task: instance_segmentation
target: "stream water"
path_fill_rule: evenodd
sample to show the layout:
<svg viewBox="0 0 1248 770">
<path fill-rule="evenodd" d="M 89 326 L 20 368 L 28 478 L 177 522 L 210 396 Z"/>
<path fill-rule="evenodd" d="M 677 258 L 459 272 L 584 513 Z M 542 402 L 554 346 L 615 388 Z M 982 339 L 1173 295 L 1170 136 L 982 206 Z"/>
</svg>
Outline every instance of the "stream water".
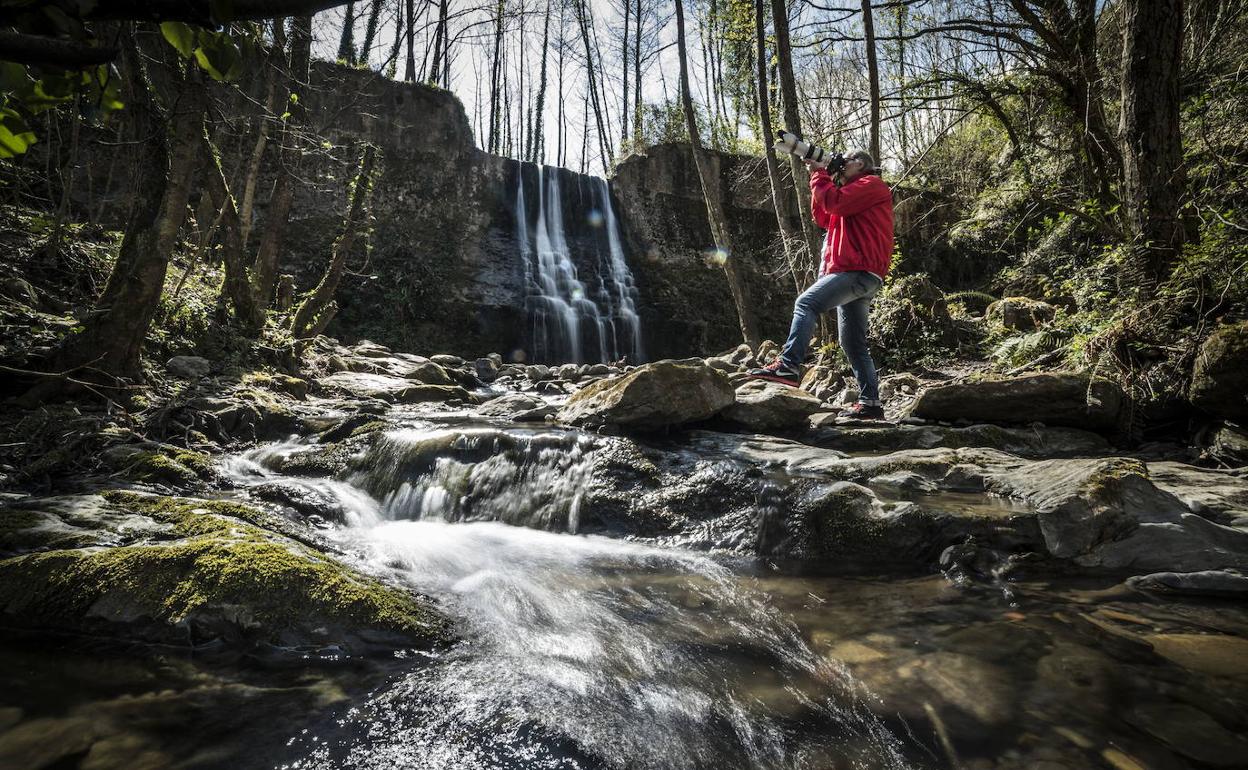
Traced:
<svg viewBox="0 0 1248 770">
<path fill-rule="evenodd" d="M 197 661 L 172 651 L 139 661 L 87 643 L 51 652 L 5 643 L 0 651 L 17 665 L 16 684 L 0 695 L 0 719 L 32 733 L 23 756 L 0 734 L 0 760 L 27 759 L 11 767 L 556 768 L 1186 768 L 1246 766 L 1222 725 L 1242 724 L 1248 709 L 1248 673 L 1232 648 L 1193 652 L 1196 637 L 1242 642 L 1248 634 L 1248 607 L 1200 600 L 1158 602 L 1114 587 L 1116 580 L 1018 579 L 1009 586 L 950 580 L 941 575 L 835 575 L 743 557 L 577 533 L 589 447 L 575 432 L 516 430 L 506 438 L 472 427 L 416 426 L 388 434 L 375 459 L 348 480 L 282 478 L 271 469 L 282 456 L 305 448 L 294 442 L 272 445 L 229 460 L 224 467 L 240 487 L 275 479 L 311 486 L 340 504 L 347 524 L 326 530 L 341 550 L 364 570 L 430 595 L 460 621 L 464 641 L 438 654 L 407 654 L 376 664 L 324 655 L 277 666 Z M 85 733 L 97 737 L 72 765 L 33 762 L 49 739 Z M 113 752 L 86 763 L 102 735 L 114 743 Z M 1153 638 L 1152 652 L 1129 639 Z M 957 497 L 929 504 L 972 505 Z M 456 446 L 455 460 L 437 449 Z"/>
</svg>

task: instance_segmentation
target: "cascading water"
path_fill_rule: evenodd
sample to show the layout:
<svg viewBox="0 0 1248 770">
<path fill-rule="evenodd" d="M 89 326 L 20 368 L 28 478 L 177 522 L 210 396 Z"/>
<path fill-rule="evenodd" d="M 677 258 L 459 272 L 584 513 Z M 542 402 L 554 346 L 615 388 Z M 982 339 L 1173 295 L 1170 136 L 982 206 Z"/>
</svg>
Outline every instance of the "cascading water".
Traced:
<svg viewBox="0 0 1248 770">
<path fill-rule="evenodd" d="M 530 228 L 524 181 L 525 164 L 518 164 L 515 211 L 517 242 L 524 266 L 530 359 L 550 363 L 608 362 L 627 357 L 633 364 L 643 360 L 640 323 L 636 307 L 637 291 L 624 255 L 621 237 L 606 181 L 595 178 L 591 193 L 592 207 L 585 215 L 591 229 L 597 276 L 592 294 L 579 276 L 564 224 L 562 195 L 558 171 L 536 166 L 536 189 L 538 197 L 535 220 Z"/>
<path fill-rule="evenodd" d="M 908 768 L 898 741 L 863 704 L 864 693 L 841 665 L 811 651 L 796 628 L 747 586 L 752 579 L 728 562 L 693 552 L 568 533 L 576 528 L 576 506 L 591 478 L 594 445 L 580 434 L 550 430 L 523 432 L 470 428 L 396 429 L 375 444 L 348 482 L 319 486 L 354 512 L 331 535 L 368 570 L 432 596 L 460 619 L 464 643 L 430 659 L 341 716 L 337 723 L 289 746 L 300 758 L 284 768 L 849 768 Z M 282 445 L 231 467 L 243 484 L 273 479 L 259 464 L 280 465 L 276 454 L 300 451 L 295 445 Z"/>
</svg>

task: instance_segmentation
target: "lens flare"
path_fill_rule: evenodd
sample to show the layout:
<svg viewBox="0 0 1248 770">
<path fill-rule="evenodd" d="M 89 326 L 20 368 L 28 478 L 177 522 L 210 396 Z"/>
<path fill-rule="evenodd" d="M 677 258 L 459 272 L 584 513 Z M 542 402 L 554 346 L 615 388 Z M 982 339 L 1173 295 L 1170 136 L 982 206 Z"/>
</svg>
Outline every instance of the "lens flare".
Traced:
<svg viewBox="0 0 1248 770">
<path fill-rule="evenodd" d="M 703 253 L 705 263 L 709 266 L 717 267 L 721 267 L 727 262 L 729 254 L 727 250 L 717 247 L 705 249 Z"/>
<path fill-rule="evenodd" d="M 598 228 L 602 227 L 605 221 L 605 217 L 601 211 L 597 209 L 590 209 L 586 215 L 587 222 L 591 227 Z"/>
</svg>

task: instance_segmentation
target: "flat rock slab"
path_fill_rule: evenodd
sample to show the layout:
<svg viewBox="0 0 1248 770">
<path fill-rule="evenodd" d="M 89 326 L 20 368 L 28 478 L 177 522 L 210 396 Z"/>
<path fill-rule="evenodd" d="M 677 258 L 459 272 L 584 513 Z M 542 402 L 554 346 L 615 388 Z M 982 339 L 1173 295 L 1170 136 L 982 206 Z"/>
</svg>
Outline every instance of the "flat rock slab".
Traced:
<svg viewBox="0 0 1248 770">
<path fill-rule="evenodd" d="M 809 419 L 810 431 L 802 438 L 809 443 L 846 452 L 891 452 L 908 449 L 979 447 L 995 449 L 1026 457 L 1062 457 L 1105 453 L 1110 449 L 1105 439 L 1097 434 L 1073 428 L 1014 428 L 985 424 L 962 427 L 879 423 L 868 423 L 857 426 L 837 423 L 837 413 L 817 413 Z"/>
<path fill-rule="evenodd" d="M 574 393 L 558 414 L 559 420 L 569 424 L 593 427 L 610 424 L 640 430 L 654 430 L 708 419 L 735 402 L 735 390 L 727 376 L 696 359 L 692 362 L 660 361 L 642 366 L 623 376 L 599 380 Z"/>
<path fill-rule="evenodd" d="M 475 402 L 477 398 L 459 386 L 419 384 L 400 376 L 358 372 L 339 372 L 320 379 L 319 384 L 328 390 L 362 399 L 378 399 L 392 403 L 407 404 L 454 400 Z"/>
<path fill-rule="evenodd" d="M 1046 425 L 1072 427 L 1104 432 L 1115 430 L 1124 396 L 1120 387 L 1111 381 L 1103 379 L 1091 380 L 1088 375 L 1068 373 L 1038 373 L 1009 378 L 993 378 L 934 386 L 921 393 L 908 412 L 919 418 L 953 422 L 960 420 L 1011 424 L 1040 422 Z"/>
<path fill-rule="evenodd" d="M 1208 570 L 1188 573 L 1164 572 L 1130 577 L 1127 581 L 1128 585 L 1138 590 L 1150 593 L 1179 595 L 1202 596 L 1235 599 L 1248 599 L 1248 577 L 1238 572 L 1227 570 Z"/>
<path fill-rule="evenodd" d="M 762 431 L 791 428 L 805 425 L 810 416 L 822 408 L 822 401 L 807 392 L 782 384 L 758 380 L 749 380 L 737 386 L 734 404 L 726 408 L 721 415 L 725 418 L 753 430 Z"/>
<path fill-rule="evenodd" d="M 1248 531 L 1248 472 L 1242 469 L 1232 470 L 1207 469 L 1176 462 L 1152 462 L 1147 465 L 1151 480 L 1161 489 L 1174 495 L 1185 502 L 1192 511 L 1219 523 Z"/>
</svg>

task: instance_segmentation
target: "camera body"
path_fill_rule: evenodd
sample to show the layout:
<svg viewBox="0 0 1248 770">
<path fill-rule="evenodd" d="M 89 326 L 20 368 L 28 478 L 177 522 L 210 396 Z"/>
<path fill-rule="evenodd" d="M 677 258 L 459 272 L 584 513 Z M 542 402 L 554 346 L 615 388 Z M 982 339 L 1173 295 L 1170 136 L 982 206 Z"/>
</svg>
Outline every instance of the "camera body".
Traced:
<svg viewBox="0 0 1248 770">
<path fill-rule="evenodd" d="M 829 171 L 838 172 L 844 169 L 846 161 L 841 153 L 832 154 L 817 146 L 807 143 L 794 133 L 782 129 L 777 132 L 775 148 L 797 156 L 804 160 L 812 160 L 819 163 L 825 163 Z"/>
</svg>

